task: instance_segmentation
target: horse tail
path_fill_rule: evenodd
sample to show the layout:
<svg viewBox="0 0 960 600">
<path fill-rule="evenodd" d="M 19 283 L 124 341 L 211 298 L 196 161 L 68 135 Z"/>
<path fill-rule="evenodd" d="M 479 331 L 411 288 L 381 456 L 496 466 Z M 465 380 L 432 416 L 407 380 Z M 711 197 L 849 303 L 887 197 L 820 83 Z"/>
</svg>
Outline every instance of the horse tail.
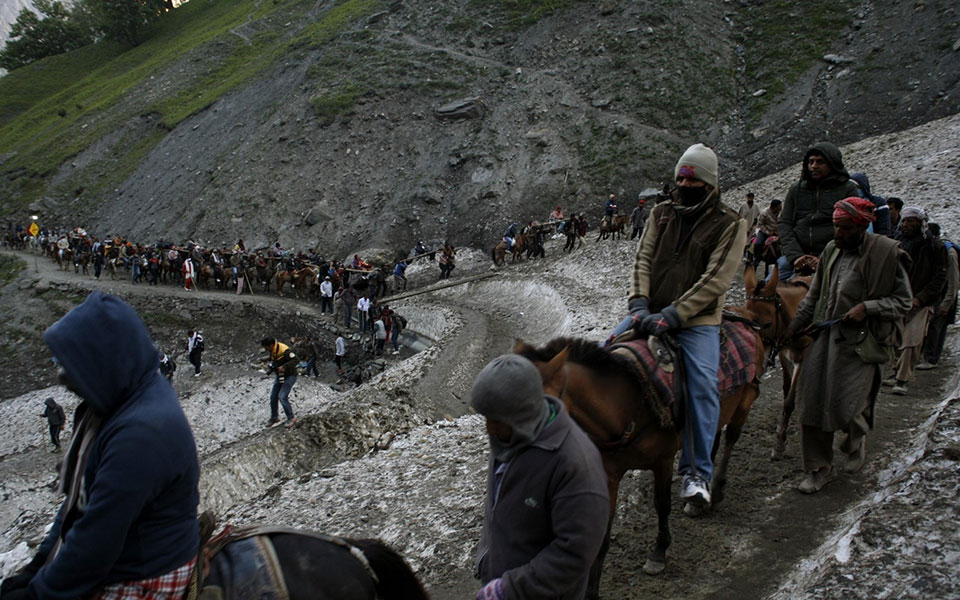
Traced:
<svg viewBox="0 0 960 600">
<path fill-rule="evenodd" d="M 380 540 L 372 539 L 347 540 L 362 551 L 378 579 L 376 585 L 377 595 L 385 600 L 428 600 L 428 596 L 422 585 L 403 558 Z"/>
</svg>

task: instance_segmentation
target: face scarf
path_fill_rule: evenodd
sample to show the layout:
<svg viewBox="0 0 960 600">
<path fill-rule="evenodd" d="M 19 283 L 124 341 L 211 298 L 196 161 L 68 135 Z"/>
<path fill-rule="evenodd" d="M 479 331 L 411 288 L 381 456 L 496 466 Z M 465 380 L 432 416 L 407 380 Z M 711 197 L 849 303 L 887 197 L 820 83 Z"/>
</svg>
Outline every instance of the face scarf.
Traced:
<svg viewBox="0 0 960 600">
<path fill-rule="evenodd" d="M 715 196 L 715 190 L 705 187 L 678 187 L 677 192 L 679 204 L 675 203 L 673 208 L 680 214 L 686 216 L 692 215 L 697 213 L 704 207 L 707 202 Z"/>
</svg>

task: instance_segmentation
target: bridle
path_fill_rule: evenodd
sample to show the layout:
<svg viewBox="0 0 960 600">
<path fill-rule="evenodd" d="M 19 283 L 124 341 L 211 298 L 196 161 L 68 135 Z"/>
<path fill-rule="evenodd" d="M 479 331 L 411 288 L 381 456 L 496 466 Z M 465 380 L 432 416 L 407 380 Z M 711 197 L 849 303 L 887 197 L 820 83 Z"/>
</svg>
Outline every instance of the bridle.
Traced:
<svg viewBox="0 0 960 600">
<path fill-rule="evenodd" d="M 766 296 L 757 294 L 745 296 L 747 301 L 767 302 L 775 305 L 775 314 L 774 321 L 768 325 L 773 327 L 776 333 L 778 321 L 784 321 L 783 327 L 786 327 L 786 316 L 784 312 L 782 299 L 779 292 L 774 292 L 773 295 Z M 766 367 L 772 367 L 776 357 L 779 353 L 782 341 L 779 335 L 771 337 L 761 335 L 760 338 L 766 347 L 770 348 L 768 355 Z"/>
</svg>

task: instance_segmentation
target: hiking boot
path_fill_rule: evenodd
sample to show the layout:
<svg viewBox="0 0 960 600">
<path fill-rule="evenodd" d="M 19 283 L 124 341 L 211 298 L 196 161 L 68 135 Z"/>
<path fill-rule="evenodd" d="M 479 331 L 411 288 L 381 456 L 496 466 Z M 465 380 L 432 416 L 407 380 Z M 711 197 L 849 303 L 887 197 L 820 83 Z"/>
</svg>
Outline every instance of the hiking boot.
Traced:
<svg viewBox="0 0 960 600">
<path fill-rule="evenodd" d="M 709 485 L 703 478 L 698 475 L 684 475 L 681 482 L 680 498 L 685 501 L 700 506 L 709 505 L 711 501 L 711 497 L 709 489 Z"/>
<path fill-rule="evenodd" d="M 908 386 L 907 382 L 897 380 L 896 385 L 892 388 L 891 393 L 895 395 L 902 396 L 907 394 L 908 390 Z"/>
<path fill-rule="evenodd" d="M 926 360 L 922 360 L 921 362 L 917 364 L 915 368 L 918 370 L 930 370 L 936 368 L 937 365 Z"/>
<path fill-rule="evenodd" d="M 290 428 L 296 425 L 298 421 L 298 417 L 294 417 L 289 419 L 285 422 L 285 427 Z"/>
<path fill-rule="evenodd" d="M 892 376 L 887 378 L 882 381 L 882 386 L 891 387 L 896 385 L 897 383 L 895 376 Z"/>
<path fill-rule="evenodd" d="M 849 474 L 854 474 L 860 471 L 864 466 L 866 457 L 865 448 L 865 437 L 860 439 L 860 442 L 858 448 L 847 454 L 845 463 L 843 468 L 843 472 Z"/>
<path fill-rule="evenodd" d="M 828 483 L 834 479 L 835 475 L 832 466 L 826 466 L 814 471 L 808 472 L 805 478 L 797 487 L 798 491 L 805 494 L 810 494 L 818 492 Z"/>
<path fill-rule="evenodd" d="M 267 427 L 275 427 L 280 424 L 280 422 L 278 418 L 271 418 L 266 422 Z"/>
</svg>

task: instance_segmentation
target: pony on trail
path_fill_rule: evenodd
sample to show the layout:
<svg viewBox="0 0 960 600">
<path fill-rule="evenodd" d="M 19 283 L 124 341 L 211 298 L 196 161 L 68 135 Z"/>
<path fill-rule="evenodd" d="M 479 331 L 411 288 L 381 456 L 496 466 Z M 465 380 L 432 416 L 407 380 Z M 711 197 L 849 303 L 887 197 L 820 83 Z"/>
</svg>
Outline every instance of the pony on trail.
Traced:
<svg viewBox="0 0 960 600">
<path fill-rule="evenodd" d="M 781 244 L 778 236 L 772 236 L 768 237 L 763 245 L 759 256 L 756 255 L 756 235 L 748 241 L 745 250 L 747 263 L 756 266 L 762 261 L 764 264 L 764 277 L 766 277 L 771 267 L 775 265 L 778 258 L 782 255 Z"/>
<path fill-rule="evenodd" d="M 591 572 L 588 597 L 597 599 L 603 562 L 608 549 L 620 481 L 628 470 L 652 470 L 654 477 L 654 503 L 658 518 L 658 532 L 655 544 L 643 568 L 650 575 L 662 573 L 666 566 L 666 552 L 671 542 L 669 519 L 671 508 L 671 487 L 675 457 L 681 446 L 681 430 L 675 425 L 669 409 L 658 400 L 652 378 L 637 366 L 630 350 L 615 345 L 612 350 L 604 349 L 594 342 L 572 338 L 557 338 L 537 349 L 518 339 L 513 351 L 533 361 L 542 375 L 545 392 L 561 399 L 573 418 L 594 442 L 600 451 L 607 476 L 611 503 L 611 515 L 604 542 Z M 718 431 L 725 429 L 723 436 L 717 434 L 712 452 L 716 456 L 723 438 L 723 451 L 715 462 L 713 480 L 711 485 L 713 506 L 723 500 L 730 456 L 743 428 L 753 403 L 759 395 L 759 379 L 763 369 L 764 347 L 759 335 L 751 328 L 736 321 L 725 321 L 722 332 L 731 327 L 742 327 L 739 335 L 748 342 L 746 348 L 741 348 L 739 358 L 748 369 L 744 382 L 721 391 Z M 751 320 L 753 316 L 747 309 L 728 308 L 738 319 Z M 730 350 L 721 344 L 721 365 L 727 360 Z M 756 289 L 756 281 L 745 274 L 748 289 Z M 689 503 L 683 511 L 693 516 L 699 512 Z"/>
<path fill-rule="evenodd" d="M 796 315 L 799 305 L 808 292 L 811 276 L 799 276 L 785 282 L 780 282 L 771 289 L 770 285 L 755 280 L 753 267 L 747 265 L 744 273 L 746 300 L 745 308 L 753 314 L 755 319 L 762 327 L 759 332 L 766 347 L 770 349 L 768 364 L 772 365 L 774 358 L 779 358 L 782 372 L 783 402 L 774 445 L 771 455 L 771 460 L 781 460 L 785 454 L 787 430 L 790 418 L 795 407 L 795 380 L 798 366 L 804 350 L 811 340 L 808 336 L 795 341 L 783 339 L 782 333 Z M 778 268 L 774 266 L 769 281 L 778 281 Z M 751 274 L 750 280 L 754 285 L 748 284 L 748 269 Z"/>
<path fill-rule="evenodd" d="M 428 597 L 421 584 L 402 557 L 378 539 L 349 539 L 289 528 L 267 526 L 233 530 L 229 528 L 205 545 L 203 553 L 210 570 L 199 584 L 199 600 L 246 600 L 250 598 L 284 598 L 292 600 L 424 600 Z"/>
<path fill-rule="evenodd" d="M 608 238 L 620 240 L 625 234 L 625 228 L 629 221 L 629 215 L 616 215 L 610 217 L 604 216 L 600 224 L 600 233 L 595 241 Z"/>
</svg>

